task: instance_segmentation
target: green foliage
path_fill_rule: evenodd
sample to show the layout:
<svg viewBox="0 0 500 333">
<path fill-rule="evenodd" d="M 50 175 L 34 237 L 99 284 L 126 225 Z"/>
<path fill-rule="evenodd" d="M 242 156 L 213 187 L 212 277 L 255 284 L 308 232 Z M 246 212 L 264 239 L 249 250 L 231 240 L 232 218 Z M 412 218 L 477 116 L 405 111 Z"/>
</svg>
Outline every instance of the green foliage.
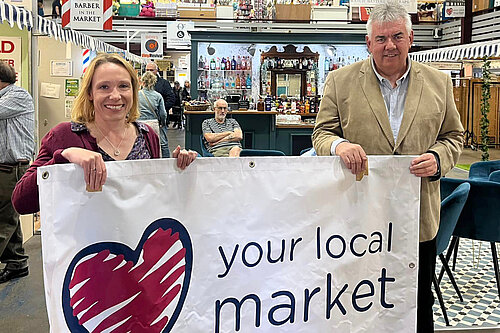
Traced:
<svg viewBox="0 0 500 333">
<path fill-rule="evenodd" d="M 480 132 L 481 136 L 480 149 L 482 152 L 482 161 L 489 161 L 489 123 L 488 114 L 490 111 L 490 99 L 491 95 L 490 84 L 491 80 L 490 73 L 490 62 L 489 58 L 485 56 L 483 59 L 483 64 L 482 68 L 483 80 L 481 87 L 481 109 Z"/>
</svg>

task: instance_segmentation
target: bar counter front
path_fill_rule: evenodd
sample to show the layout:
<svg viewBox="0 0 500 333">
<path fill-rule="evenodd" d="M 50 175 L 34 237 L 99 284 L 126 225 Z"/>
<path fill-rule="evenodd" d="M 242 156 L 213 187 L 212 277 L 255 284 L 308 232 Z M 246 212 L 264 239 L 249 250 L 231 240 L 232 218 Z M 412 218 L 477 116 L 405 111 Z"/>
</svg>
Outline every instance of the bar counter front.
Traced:
<svg viewBox="0 0 500 333">
<path fill-rule="evenodd" d="M 249 111 L 234 111 L 228 112 L 227 117 L 236 119 L 241 127 L 243 134 L 242 147 L 248 149 L 273 149 L 283 151 L 287 156 L 299 155 L 300 151 L 306 148 L 312 147 L 311 136 L 314 126 L 313 124 L 276 124 L 276 118 L 277 112 L 248 110 Z M 214 111 L 184 111 L 186 118 L 185 147 L 201 153 L 200 139 L 202 135 L 202 123 L 205 119 L 214 118 Z"/>
</svg>

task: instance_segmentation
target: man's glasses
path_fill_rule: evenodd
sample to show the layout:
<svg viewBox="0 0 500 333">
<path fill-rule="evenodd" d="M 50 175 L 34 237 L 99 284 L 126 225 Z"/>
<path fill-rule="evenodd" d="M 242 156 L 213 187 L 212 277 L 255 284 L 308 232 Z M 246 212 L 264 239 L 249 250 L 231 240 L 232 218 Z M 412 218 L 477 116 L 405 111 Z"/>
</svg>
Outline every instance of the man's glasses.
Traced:
<svg viewBox="0 0 500 333">
<path fill-rule="evenodd" d="M 228 110 L 228 107 L 216 107 L 216 109 L 221 110 Z"/>
</svg>

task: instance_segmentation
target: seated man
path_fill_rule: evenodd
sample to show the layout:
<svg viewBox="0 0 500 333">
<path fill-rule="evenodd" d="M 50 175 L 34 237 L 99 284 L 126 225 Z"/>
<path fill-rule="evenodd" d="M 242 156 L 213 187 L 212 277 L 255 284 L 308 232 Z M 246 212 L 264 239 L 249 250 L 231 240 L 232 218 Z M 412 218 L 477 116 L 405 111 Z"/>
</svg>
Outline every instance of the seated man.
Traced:
<svg viewBox="0 0 500 333">
<path fill-rule="evenodd" d="M 240 142 L 243 138 L 241 129 L 237 121 L 231 118 L 227 119 L 226 117 L 228 109 L 228 105 L 226 101 L 221 98 L 214 103 L 215 117 L 203 121 L 202 126 L 203 135 L 208 145 L 207 150 L 216 157 L 239 157 L 241 150 L 241 146 Z"/>
</svg>

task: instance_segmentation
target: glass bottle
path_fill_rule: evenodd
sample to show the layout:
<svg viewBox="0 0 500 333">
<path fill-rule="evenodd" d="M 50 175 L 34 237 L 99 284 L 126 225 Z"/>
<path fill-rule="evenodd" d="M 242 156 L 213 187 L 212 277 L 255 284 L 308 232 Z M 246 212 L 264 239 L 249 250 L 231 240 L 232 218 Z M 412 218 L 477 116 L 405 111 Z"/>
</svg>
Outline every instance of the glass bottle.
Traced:
<svg viewBox="0 0 500 333">
<path fill-rule="evenodd" d="M 199 69 L 203 69 L 204 67 L 204 65 L 203 56 L 200 56 L 198 67 Z"/>
<path fill-rule="evenodd" d="M 235 83 L 236 89 L 240 89 L 241 87 L 241 83 L 239 74 L 236 75 Z"/>
<path fill-rule="evenodd" d="M 236 70 L 236 68 L 237 64 L 234 55 L 231 62 L 231 70 Z"/>
<path fill-rule="evenodd" d="M 236 69 L 238 70 L 241 70 L 242 68 L 241 69 L 242 63 L 241 58 L 238 54 L 237 61 Z"/>
<path fill-rule="evenodd" d="M 212 58 L 210 62 L 210 70 L 215 70 L 216 68 L 216 63 L 214 58 Z"/>
<path fill-rule="evenodd" d="M 246 87 L 247 89 L 251 89 L 252 87 L 252 82 L 250 74 L 247 74 L 246 83 Z"/>
</svg>

